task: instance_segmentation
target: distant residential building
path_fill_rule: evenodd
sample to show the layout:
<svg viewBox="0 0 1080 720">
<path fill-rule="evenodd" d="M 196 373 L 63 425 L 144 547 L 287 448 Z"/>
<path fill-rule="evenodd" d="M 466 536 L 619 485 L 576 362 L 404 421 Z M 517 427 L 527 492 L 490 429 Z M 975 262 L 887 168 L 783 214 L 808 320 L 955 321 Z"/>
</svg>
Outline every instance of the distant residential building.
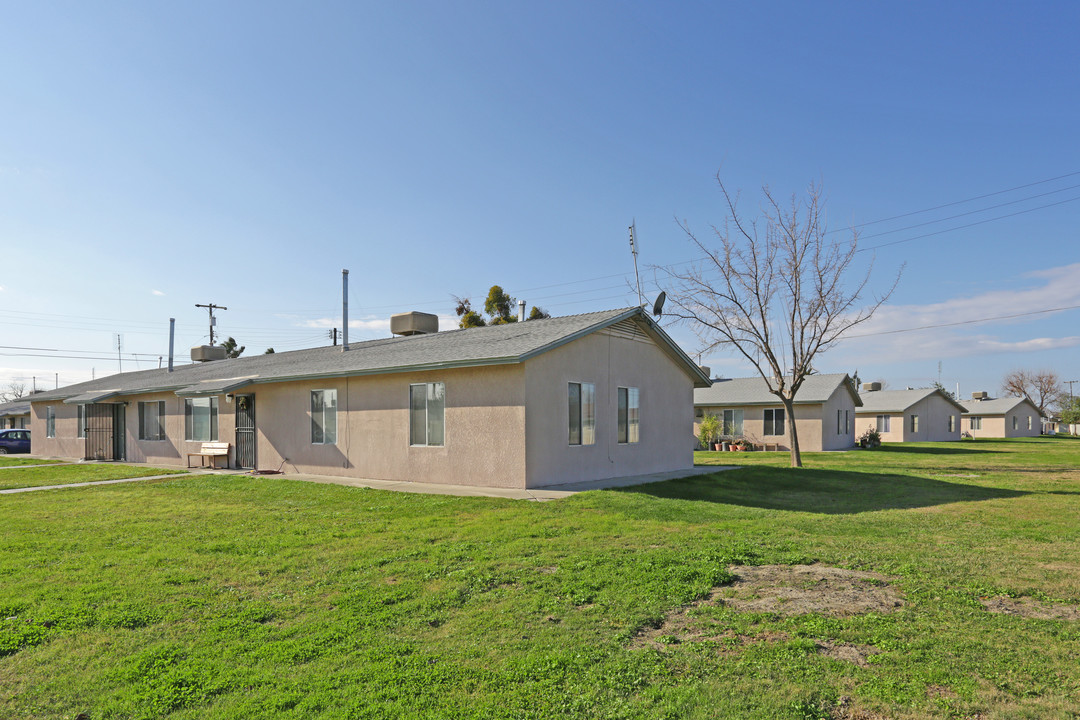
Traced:
<svg viewBox="0 0 1080 720">
<path fill-rule="evenodd" d="M 943 441 L 958 441 L 961 437 L 962 418 L 964 407 L 940 390 L 933 388 L 894 390 L 881 390 L 878 383 L 864 383 L 860 395 L 863 405 L 857 410 L 856 432 L 859 436 L 871 428 L 876 428 L 884 442 Z"/>
</svg>

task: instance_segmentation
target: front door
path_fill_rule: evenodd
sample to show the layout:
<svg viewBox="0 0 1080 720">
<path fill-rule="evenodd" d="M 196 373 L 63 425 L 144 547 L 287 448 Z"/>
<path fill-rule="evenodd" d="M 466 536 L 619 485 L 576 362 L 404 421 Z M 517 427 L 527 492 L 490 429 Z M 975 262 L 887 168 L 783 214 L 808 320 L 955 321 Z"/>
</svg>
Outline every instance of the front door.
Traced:
<svg viewBox="0 0 1080 720">
<path fill-rule="evenodd" d="M 236 463 L 238 468 L 247 469 L 255 469 L 256 465 L 255 407 L 255 397 L 253 393 L 246 395 L 237 395 L 235 399 Z"/>
<path fill-rule="evenodd" d="M 86 404 L 85 420 L 86 424 L 85 455 L 85 460 L 111 461 L 115 459 L 114 428 L 114 414 L 112 404 Z"/>
</svg>

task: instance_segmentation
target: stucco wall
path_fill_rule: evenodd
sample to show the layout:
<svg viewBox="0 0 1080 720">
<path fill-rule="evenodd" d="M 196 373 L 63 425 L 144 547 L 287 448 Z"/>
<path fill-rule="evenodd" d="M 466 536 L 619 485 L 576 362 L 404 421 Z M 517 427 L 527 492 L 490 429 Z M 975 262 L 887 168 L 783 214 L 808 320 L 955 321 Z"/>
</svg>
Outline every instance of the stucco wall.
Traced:
<svg viewBox="0 0 1080 720">
<path fill-rule="evenodd" d="M 883 442 L 926 442 L 959 441 L 963 424 L 961 410 L 939 395 L 933 394 L 913 404 L 902 413 L 859 413 L 856 430 L 860 434 L 870 427 L 877 427 L 877 415 L 890 415 L 890 432 L 881 434 Z M 919 415 L 917 433 L 911 430 L 911 415 Z M 948 419 L 950 415 L 954 418 L 953 431 L 948 430 Z"/>
<path fill-rule="evenodd" d="M 525 363 L 527 487 L 693 468 L 693 381 L 650 340 L 639 340 L 602 330 L 534 358 Z M 592 445 L 568 445 L 568 384 L 572 382 L 594 383 L 596 396 L 596 442 Z M 640 393 L 640 442 L 632 444 L 617 443 L 617 387 L 637 387 Z"/>
<path fill-rule="evenodd" d="M 318 474 L 493 487 L 524 487 L 524 449 L 523 368 L 513 365 L 253 385 L 243 390 L 256 395 L 257 467 Z M 445 382 L 444 446 L 412 447 L 409 443 L 409 387 L 412 383 Z M 333 444 L 311 444 L 310 391 L 319 389 L 337 389 L 337 442 Z"/>
<path fill-rule="evenodd" d="M 855 445 L 856 433 L 856 409 L 852 395 L 844 386 L 840 385 L 834 391 L 823 407 L 822 420 L 821 449 L 826 450 L 845 450 L 851 448 Z M 843 425 L 838 426 L 837 411 L 844 413 L 846 420 L 846 431 Z M 800 448 L 802 446 L 800 435 Z"/>
<path fill-rule="evenodd" d="M 1001 438 L 1022 437 L 1033 437 L 1041 435 L 1041 419 L 1037 411 L 1025 404 L 1021 404 L 1004 416 L 1000 415 L 980 415 L 977 408 L 965 415 L 963 420 L 964 430 L 970 432 L 973 437 Z M 978 430 L 971 430 L 971 417 L 982 417 L 982 428 Z M 1012 429 L 1012 419 L 1015 415 L 1017 419 L 1017 430 Z M 1032 428 L 1028 430 L 1027 423 L 1027 417 L 1031 418 Z"/>
<path fill-rule="evenodd" d="M 785 420 L 785 433 L 781 436 L 764 436 L 764 410 L 769 409 L 784 409 L 779 402 L 774 406 L 719 406 L 702 408 L 706 413 L 720 416 L 724 409 L 738 409 L 743 411 L 743 437 L 756 444 L 776 444 L 780 450 L 790 450 L 789 436 L 787 423 L 790 419 Z M 818 452 L 823 450 L 823 404 L 816 403 L 794 405 L 795 419 L 801 452 Z M 695 421 L 694 430 L 696 434 L 699 430 L 699 423 Z M 835 409 L 832 416 L 835 424 Z"/>
<path fill-rule="evenodd" d="M 47 457 L 82 458 L 85 451 L 84 440 L 78 437 L 77 406 L 58 401 L 50 403 L 31 403 L 31 454 Z M 46 407 L 52 407 L 55 411 L 55 438 L 46 438 Z"/>
</svg>

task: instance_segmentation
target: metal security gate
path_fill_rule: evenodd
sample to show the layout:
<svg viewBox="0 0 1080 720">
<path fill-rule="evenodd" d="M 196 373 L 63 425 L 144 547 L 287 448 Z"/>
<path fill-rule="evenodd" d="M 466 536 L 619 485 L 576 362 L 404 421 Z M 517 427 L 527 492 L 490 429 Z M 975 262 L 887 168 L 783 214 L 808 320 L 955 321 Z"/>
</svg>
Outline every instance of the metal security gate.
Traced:
<svg viewBox="0 0 1080 720">
<path fill-rule="evenodd" d="M 125 441 L 124 404 L 100 403 L 85 404 L 86 411 L 85 417 L 86 424 L 85 460 L 111 461 L 125 459 Z"/>
<path fill-rule="evenodd" d="M 238 468 L 249 469 L 255 469 L 256 465 L 255 405 L 255 397 L 252 393 L 248 395 L 236 395 L 235 400 L 236 463 Z"/>
</svg>

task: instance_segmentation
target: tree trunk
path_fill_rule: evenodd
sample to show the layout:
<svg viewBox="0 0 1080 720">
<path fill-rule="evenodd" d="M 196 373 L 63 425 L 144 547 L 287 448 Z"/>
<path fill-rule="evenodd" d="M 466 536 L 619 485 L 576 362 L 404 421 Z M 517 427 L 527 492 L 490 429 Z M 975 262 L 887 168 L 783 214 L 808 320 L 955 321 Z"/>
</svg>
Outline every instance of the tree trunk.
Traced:
<svg viewBox="0 0 1080 720">
<path fill-rule="evenodd" d="M 802 463 L 794 414 L 793 400 L 788 398 L 781 398 L 784 405 L 788 424 L 788 434 L 790 443 L 791 463 L 791 467 L 796 468 L 802 468 Z"/>
</svg>

